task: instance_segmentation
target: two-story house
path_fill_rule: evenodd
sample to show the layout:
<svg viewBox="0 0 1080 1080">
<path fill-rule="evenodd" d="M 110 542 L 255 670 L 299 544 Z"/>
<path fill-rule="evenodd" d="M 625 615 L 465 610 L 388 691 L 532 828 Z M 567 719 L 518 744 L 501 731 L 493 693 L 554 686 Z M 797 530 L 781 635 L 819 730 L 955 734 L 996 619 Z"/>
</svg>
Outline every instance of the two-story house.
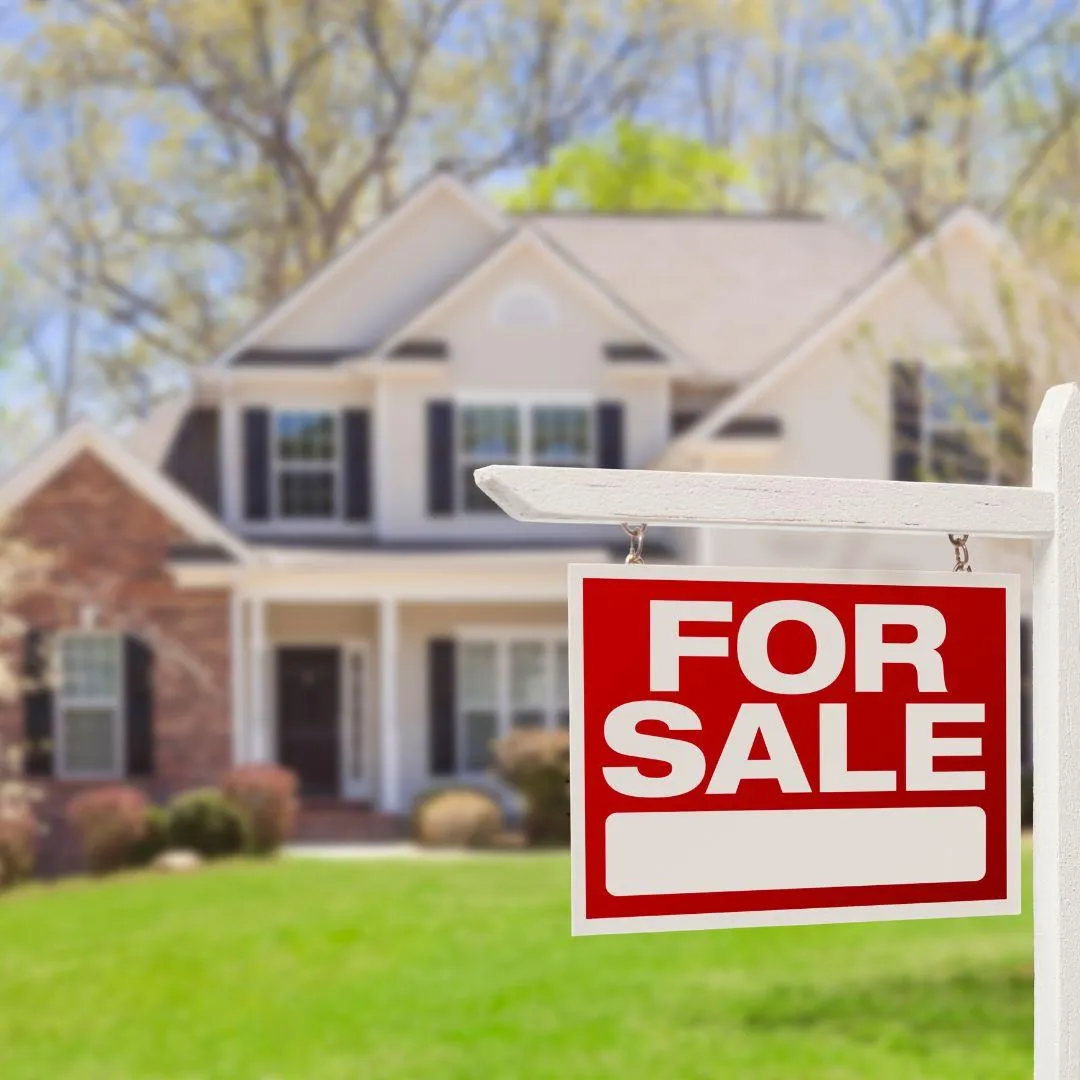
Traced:
<svg viewBox="0 0 1080 1080">
<path fill-rule="evenodd" d="M 912 479 L 950 467 L 967 479 L 1026 481 L 1026 463 L 1004 454 L 1003 415 L 1028 429 L 1023 379 L 997 374 L 964 388 L 939 374 L 970 341 L 965 319 L 998 320 L 996 270 L 1006 243 L 976 212 L 959 210 L 927 242 L 895 255 L 840 224 L 811 216 L 502 214 L 449 176 L 439 174 L 193 375 L 190 395 L 162 406 L 124 440 L 83 421 L 41 449 L 0 484 L 0 506 L 17 534 L 56 556 L 51 586 L 24 598 L 23 671 L 54 673 L 0 710 L 0 736 L 32 741 L 30 772 L 46 780 L 57 801 L 84 784 L 129 777 L 158 795 L 213 779 L 233 762 L 277 761 L 297 771 L 309 807 L 324 808 L 313 829 L 359 834 L 406 812 L 416 795 L 434 784 L 484 775 L 492 739 L 514 727 L 567 723 L 566 563 L 622 559 L 626 538 L 611 528 L 525 526 L 502 515 L 471 481 L 474 467 L 494 462 L 642 468 L 661 467 Z M 948 542 L 686 531 L 648 537 L 646 558 L 738 563 L 951 567 Z M 976 567 L 999 568 L 1021 557 L 972 541 Z M 957 393 L 969 422 L 957 425 Z"/>
</svg>

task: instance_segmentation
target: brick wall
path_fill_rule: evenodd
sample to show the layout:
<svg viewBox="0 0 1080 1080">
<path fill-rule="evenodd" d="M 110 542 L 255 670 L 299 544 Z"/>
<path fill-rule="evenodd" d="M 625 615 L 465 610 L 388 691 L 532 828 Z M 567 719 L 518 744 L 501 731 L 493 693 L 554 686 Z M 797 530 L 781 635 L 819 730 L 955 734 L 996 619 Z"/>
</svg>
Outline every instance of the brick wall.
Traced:
<svg viewBox="0 0 1080 1080">
<path fill-rule="evenodd" d="M 10 524 L 11 531 L 53 556 L 50 586 L 20 603 L 20 613 L 31 625 L 51 629 L 77 628 L 81 606 L 92 603 L 98 610 L 98 626 L 140 635 L 154 650 L 154 693 L 155 775 L 139 783 L 158 799 L 178 789 L 214 781 L 230 763 L 229 594 L 220 590 L 178 590 L 165 569 L 169 545 L 191 538 L 91 454 L 84 451 L 21 506 Z M 51 827 L 42 845 L 42 869 L 47 873 L 70 865 L 71 841 L 62 822 L 63 806 L 74 791 L 85 789 L 86 784 L 47 779 L 46 815 Z M 0 741 L 21 740 L 24 731 L 21 702 L 0 702 Z"/>
</svg>

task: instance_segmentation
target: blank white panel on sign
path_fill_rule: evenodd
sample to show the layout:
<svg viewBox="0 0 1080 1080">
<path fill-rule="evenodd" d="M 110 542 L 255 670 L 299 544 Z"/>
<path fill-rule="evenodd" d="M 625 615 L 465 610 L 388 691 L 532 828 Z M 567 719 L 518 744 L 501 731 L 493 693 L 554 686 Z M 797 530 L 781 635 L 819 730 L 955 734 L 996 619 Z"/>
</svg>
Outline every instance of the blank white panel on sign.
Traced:
<svg viewBox="0 0 1080 1080">
<path fill-rule="evenodd" d="M 606 821 L 606 887 L 614 897 L 978 881 L 985 875 L 986 815 L 978 806 L 802 810 L 642 812 L 612 814 Z"/>
</svg>

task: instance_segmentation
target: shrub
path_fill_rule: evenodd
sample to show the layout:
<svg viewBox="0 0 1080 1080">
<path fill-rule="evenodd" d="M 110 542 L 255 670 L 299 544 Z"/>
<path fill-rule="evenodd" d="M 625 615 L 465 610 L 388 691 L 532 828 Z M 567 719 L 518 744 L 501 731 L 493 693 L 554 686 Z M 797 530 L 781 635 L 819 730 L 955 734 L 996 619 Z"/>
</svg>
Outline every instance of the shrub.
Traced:
<svg viewBox="0 0 1080 1080">
<path fill-rule="evenodd" d="M 248 765 L 234 768 L 223 778 L 222 789 L 226 797 L 243 812 L 247 824 L 250 849 L 257 854 L 268 854 L 280 848 L 292 833 L 298 811 L 297 776 L 290 771 L 273 765 Z"/>
<path fill-rule="evenodd" d="M 454 787 L 433 790 L 421 796 L 414 805 L 412 817 L 412 835 L 417 842 L 425 846 L 482 847 L 492 846 L 503 830 L 503 813 L 500 804 L 492 794 L 479 788 Z"/>
<path fill-rule="evenodd" d="M 92 789 L 72 798 L 66 809 L 67 819 L 78 837 L 88 867 L 92 873 L 104 874 L 135 864 L 137 851 L 146 838 L 149 827 L 147 797 L 139 789 L 124 785 Z"/>
<path fill-rule="evenodd" d="M 158 855 L 168 848 L 169 840 L 169 820 L 167 811 L 161 807 L 152 805 L 146 808 L 144 819 L 144 830 L 142 836 L 136 843 L 131 853 L 131 864 L 137 866 L 146 866 L 153 862 Z"/>
<path fill-rule="evenodd" d="M 524 830 L 527 841 L 531 846 L 568 844 L 570 836 L 569 817 L 569 737 L 564 729 L 523 729 L 514 731 L 494 745 L 495 770 L 502 780 L 517 790 L 525 801 Z"/>
<path fill-rule="evenodd" d="M 247 845 L 247 827 L 242 811 L 226 798 L 223 793 L 213 788 L 199 788 L 178 795 L 169 805 L 168 818 L 169 846 L 193 850 L 210 859 L 240 853 Z"/>
<path fill-rule="evenodd" d="M 35 863 L 37 824 L 32 814 L 20 815 L 0 818 L 0 890 L 11 887 L 28 878 L 33 871 Z"/>
<path fill-rule="evenodd" d="M 44 796 L 40 787 L 26 780 L 24 767 L 27 747 L 22 744 L 0 745 L 0 890 L 9 887 L 30 876 L 34 868 L 37 850 L 37 835 L 41 831 L 35 806 Z"/>
</svg>

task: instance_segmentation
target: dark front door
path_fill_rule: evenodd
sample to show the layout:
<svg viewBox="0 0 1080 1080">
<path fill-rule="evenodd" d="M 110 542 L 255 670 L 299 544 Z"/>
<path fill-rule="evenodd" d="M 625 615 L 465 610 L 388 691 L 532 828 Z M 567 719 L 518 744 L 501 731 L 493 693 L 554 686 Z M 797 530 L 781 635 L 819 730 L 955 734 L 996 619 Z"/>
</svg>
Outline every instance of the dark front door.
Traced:
<svg viewBox="0 0 1080 1080">
<path fill-rule="evenodd" d="M 337 795 L 340 791 L 339 709 L 340 703 L 340 656 L 337 647 L 283 647 L 278 651 L 278 683 L 277 687 L 279 762 L 298 774 L 302 795 Z"/>
</svg>

